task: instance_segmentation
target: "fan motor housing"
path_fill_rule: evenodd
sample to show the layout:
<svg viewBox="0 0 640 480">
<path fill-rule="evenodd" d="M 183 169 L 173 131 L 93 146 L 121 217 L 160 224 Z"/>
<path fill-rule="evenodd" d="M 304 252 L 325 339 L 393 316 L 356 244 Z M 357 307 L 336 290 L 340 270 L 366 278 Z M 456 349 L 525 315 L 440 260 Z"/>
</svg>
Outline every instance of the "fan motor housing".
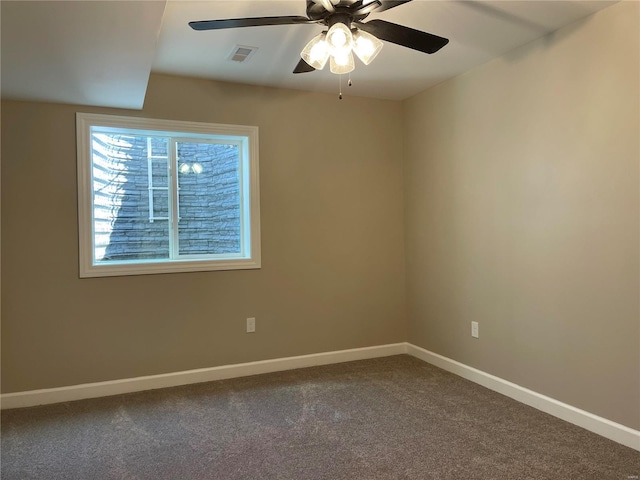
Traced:
<svg viewBox="0 0 640 480">
<path fill-rule="evenodd" d="M 353 4 L 347 3 L 342 1 L 335 6 L 335 11 L 331 12 L 312 0 L 307 0 L 307 8 L 306 12 L 309 19 L 313 21 L 318 21 L 330 27 L 334 24 L 339 23 L 343 23 L 350 28 L 351 22 L 358 22 L 364 20 L 369 14 L 369 12 L 363 13 L 354 13 L 351 8 Z"/>
</svg>

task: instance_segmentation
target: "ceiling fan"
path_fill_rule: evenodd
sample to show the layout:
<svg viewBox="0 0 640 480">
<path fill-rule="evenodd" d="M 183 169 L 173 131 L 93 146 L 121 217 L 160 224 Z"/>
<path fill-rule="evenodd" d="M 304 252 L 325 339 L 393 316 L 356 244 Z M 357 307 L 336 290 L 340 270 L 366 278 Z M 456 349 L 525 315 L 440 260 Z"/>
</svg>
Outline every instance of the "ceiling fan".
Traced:
<svg viewBox="0 0 640 480">
<path fill-rule="evenodd" d="M 363 22 L 372 12 L 381 12 L 407 3 L 412 0 L 306 0 L 306 16 L 278 16 L 199 21 L 188 22 L 192 29 L 200 31 L 259 26 L 302 24 L 318 24 L 329 27 L 311 40 L 301 52 L 301 59 L 292 73 L 304 73 L 323 69 L 329 59 L 331 72 L 338 74 L 349 73 L 355 68 L 353 53 L 367 66 L 382 49 L 382 40 L 429 54 L 435 53 L 448 43 L 448 39 L 432 34 L 378 19 Z"/>
</svg>

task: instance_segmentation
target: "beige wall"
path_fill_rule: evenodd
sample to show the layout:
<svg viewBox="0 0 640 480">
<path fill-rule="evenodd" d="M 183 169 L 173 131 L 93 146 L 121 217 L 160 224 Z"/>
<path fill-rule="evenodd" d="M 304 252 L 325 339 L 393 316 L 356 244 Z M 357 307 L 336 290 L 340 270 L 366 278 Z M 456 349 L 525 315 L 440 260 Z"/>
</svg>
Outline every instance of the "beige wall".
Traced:
<svg viewBox="0 0 640 480">
<path fill-rule="evenodd" d="M 315 94 L 155 75 L 151 78 L 144 110 L 140 112 L 9 101 L 2 103 L 2 389 L 4 393 L 147 375 L 249 361 L 398 342 L 406 339 L 403 237 L 401 103 Z M 262 239 L 262 270 L 79 279 L 76 194 L 75 111 L 138 115 L 179 120 L 256 125 L 260 128 L 260 160 Z M 257 333 L 243 333 L 247 316 L 257 317 Z"/>
<path fill-rule="evenodd" d="M 630 427 L 640 428 L 639 197 L 639 3 L 621 3 L 404 102 L 405 140 L 405 217 L 409 338 L 410 342 Z M 470 337 L 470 321 L 480 322 L 480 339 Z"/>
</svg>

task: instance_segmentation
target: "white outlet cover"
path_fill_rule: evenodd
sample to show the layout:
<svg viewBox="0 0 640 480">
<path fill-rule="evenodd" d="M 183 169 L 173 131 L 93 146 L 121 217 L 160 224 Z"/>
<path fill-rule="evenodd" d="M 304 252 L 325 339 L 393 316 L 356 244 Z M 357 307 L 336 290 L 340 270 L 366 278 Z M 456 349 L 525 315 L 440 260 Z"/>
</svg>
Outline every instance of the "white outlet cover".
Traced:
<svg viewBox="0 0 640 480">
<path fill-rule="evenodd" d="M 473 322 L 472 320 L 471 325 L 471 336 L 475 338 L 479 338 L 479 326 L 478 322 Z"/>
<path fill-rule="evenodd" d="M 251 317 L 253 318 L 247 318 L 246 321 L 246 329 L 247 333 L 251 333 L 255 332 L 255 318 Z"/>
</svg>

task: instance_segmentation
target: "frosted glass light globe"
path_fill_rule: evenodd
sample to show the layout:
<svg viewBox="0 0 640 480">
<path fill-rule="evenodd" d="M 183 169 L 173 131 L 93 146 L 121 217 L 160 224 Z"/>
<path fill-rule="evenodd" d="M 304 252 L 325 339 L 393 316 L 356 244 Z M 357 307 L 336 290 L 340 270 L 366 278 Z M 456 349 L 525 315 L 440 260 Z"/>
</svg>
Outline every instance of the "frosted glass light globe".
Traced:
<svg viewBox="0 0 640 480">
<path fill-rule="evenodd" d="M 301 54 L 301 56 L 305 62 L 313 67 L 317 70 L 322 70 L 324 67 L 330 55 L 330 47 L 326 40 L 326 32 L 323 32 L 315 37 L 306 45 Z"/>
<path fill-rule="evenodd" d="M 378 54 L 382 48 L 383 44 L 381 41 L 374 36 L 366 32 L 358 30 L 354 36 L 354 43 L 353 50 L 360 59 L 365 65 L 369 65 Z"/>
<path fill-rule="evenodd" d="M 327 34 L 327 41 L 334 51 L 340 49 L 352 49 L 353 36 L 349 28 L 344 24 L 340 23 L 335 23 L 329 30 Z"/>
</svg>

